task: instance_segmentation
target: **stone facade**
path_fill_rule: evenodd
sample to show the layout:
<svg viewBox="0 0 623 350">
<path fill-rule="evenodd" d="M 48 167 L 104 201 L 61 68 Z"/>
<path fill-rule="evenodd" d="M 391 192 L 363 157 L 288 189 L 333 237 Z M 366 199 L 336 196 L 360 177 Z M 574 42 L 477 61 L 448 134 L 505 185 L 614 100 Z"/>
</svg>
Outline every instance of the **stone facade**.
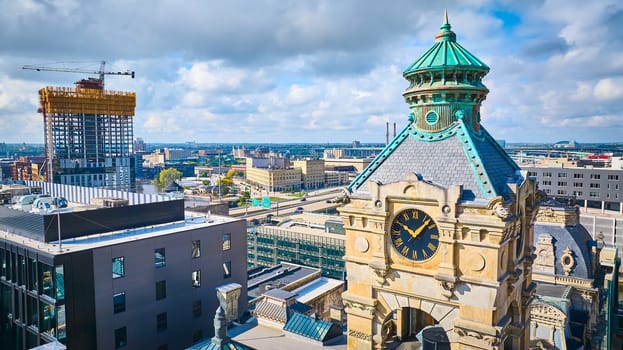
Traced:
<svg viewBox="0 0 623 350">
<path fill-rule="evenodd" d="M 509 214 L 501 215 L 496 209 L 503 204 L 499 197 L 482 206 L 460 203 L 461 187 L 443 188 L 411 176 L 400 182 L 384 185 L 369 183 L 370 198 L 351 197 L 351 202 L 340 210 L 346 229 L 346 266 L 349 286 L 343 297 L 347 315 L 349 349 L 382 349 L 391 328 L 395 327 L 397 337 L 406 337 L 421 329 L 405 329 L 405 318 L 415 314 L 412 310 L 422 311 L 445 329 L 454 349 L 525 349 L 529 341 L 528 328 L 529 321 L 528 308 L 534 286 L 530 278 L 532 227 L 530 223 L 535 213 L 534 183 L 526 182 L 516 188 L 517 199 L 508 206 Z M 405 208 L 417 208 L 431 216 L 439 227 L 440 243 L 436 253 L 427 260 L 420 262 L 410 260 L 399 254 L 390 242 L 388 228 L 394 217 Z"/>
</svg>

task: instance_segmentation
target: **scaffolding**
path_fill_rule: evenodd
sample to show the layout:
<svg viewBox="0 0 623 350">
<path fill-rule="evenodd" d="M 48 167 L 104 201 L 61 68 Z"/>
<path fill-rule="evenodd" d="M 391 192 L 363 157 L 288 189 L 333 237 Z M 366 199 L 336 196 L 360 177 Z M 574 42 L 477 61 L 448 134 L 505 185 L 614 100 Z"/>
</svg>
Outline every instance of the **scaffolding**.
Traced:
<svg viewBox="0 0 623 350">
<path fill-rule="evenodd" d="M 104 187 L 131 191 L 134 187 L 134 168 L 130 169 L 133 143 L 133 117 L 135 113 L 136 97 L 134 92 L 111 91 L 102 89 L 98 79 L 90 79 L 77 82 L 77 88 L 63 87 L 47 87 L 39 91 L 41 107 L 39 111 L 43 114 L 48 182 L 76 185 Z M 72 177 L 62 177 L 67 175 Z"/>
</svg>

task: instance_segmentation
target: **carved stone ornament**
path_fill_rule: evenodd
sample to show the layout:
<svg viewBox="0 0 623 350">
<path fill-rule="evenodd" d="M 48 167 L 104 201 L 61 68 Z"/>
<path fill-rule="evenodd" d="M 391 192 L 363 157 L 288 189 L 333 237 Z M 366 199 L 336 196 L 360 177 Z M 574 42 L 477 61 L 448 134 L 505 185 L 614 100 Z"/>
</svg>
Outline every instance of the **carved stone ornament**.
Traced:
<svg viewBox="0 0 623 350">
<path fill-rule="evenodd" d="M 438 281 L 442 289 L 441 293 L 446 299 L 450 300 L 454 296 L 455 282 L 443 281 Z"/>
<path fill-rule="evenodd" d="M 490 349 L 498 349 L 500 344 L 500 338 L 496 336 L 488 334 L 484 334 L 474 330 L 462 328 L 455 328 L 454 331 L 461 337 L 470 337 L 484 342 L 488 345 Z"/>
<path fill-rule="evenodd" d="M 365 341 L 370 342 L 372 341 L 372 336 L 371 334 L 367 334 L 356 330 L 349 330 L 348 332 L 348 336 L 351 337 L 357 338 Z"/>
<path fill-rule="evenodd" d="M 362 312 L 371 316 L 373 316 L 375 312 L 375 307 L 371 305 L 367 305 L 347 300 L 344 300 L 343 303 L 346 309 L 357 309 Z"/>
<path fill-rule="evenodd" d="M 569 276 L 573 269 L 575 264 L 575 260 L 573 256 L 573 252 L 568 246 L 564 251 L 560 262 L 564 272 L 566 276 Z"/>
<path fill-rule="evenodd" d="M 355 246 L 358 251 L 362 253 L 364 253 L 368 251 L 369 247 L 369 243 L 367 239 L 361 236 L 359 236 L 355 241 Z"/>
<path fill-rule="evenodd" d="M 494 207 L 494 212 L 496 216 L 502 219 L 506 219 L 510 216 L 510 212 L 509 208 L 501 203 L 497 203 Z"/>
<path fill-rule="evenodd" d="M 492 210 L 492 214 L 495 215 L 501 219 L 504 220 L 511 216 L 511 211 L 509 207 L 501 196 L 499 196 L 489 201 L 488 206 L 488 210 Z"/>
<path fill-rule="evenodd" d="M 369 266 L 375 274 L 376 276 L 375 282 L 380 286 L 383 286 L 387 284 L 387 279 L 393 279 L 394 278 L 393 273 L 390 272 L 388 268 L 385 264 L 380 264 L 372 262 L 369 265 Z"/>
<path fill-rule="evenodd" d="M 560 327 L 565 324 L 566 320 L 566 316 L 564 313 L 550 305 L 539 302 L 530 304 L 530 316 L 533 322 L 544 324 L 556 327 Z"/>
<path fill-rule="evenodd" d="M 551 274 L 555 274 L 555 253 L 553 243 L 553 239 L 551 235 L 547 234 L 541 234 L 538 238 L 536 249 L 536 258 L 534 262 L 533 269 L 534 272 L 539 272 Z"/>
<path fill-rule="evenodd" d="M 583 299 L 589 303 L 592 303 L 593 297 L 593 293 L 589 291 L 582 291 L 581 295 Z"/>
</svg>

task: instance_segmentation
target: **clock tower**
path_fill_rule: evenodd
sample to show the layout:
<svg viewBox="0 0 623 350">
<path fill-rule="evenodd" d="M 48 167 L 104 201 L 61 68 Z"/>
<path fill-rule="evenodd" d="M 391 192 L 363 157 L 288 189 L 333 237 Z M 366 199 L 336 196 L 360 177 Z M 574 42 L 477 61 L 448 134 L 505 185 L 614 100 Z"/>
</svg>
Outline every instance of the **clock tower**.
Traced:
<svg viewBox="0 0 623 350">
<path fill-rule="evenodd" d="M 490 68 L 456 42 L 456 38 L 445 13 L 443 23 L 433 46 L 402 73 L 410 85 L 403 94 L 411 112 L 407 124 L 376 158 L 349 186 L 349 203 L 340 209 L 346 230 L 346 267 L 348 290 L 342 295 L 347 315 L 349 349 L 383 349 L 391 342 L 414 341 L 426 326 L 436 326 L 437 341 L 455 349 L 525 349 L 529 347 L 529 303 L 536 288 L 530 277 L 533 260 L 533 224 L 537 206 L 535 182 L 525 175 L 481 124 L 480 106 L 489 91 L 481 81 Z"/>
</svg>

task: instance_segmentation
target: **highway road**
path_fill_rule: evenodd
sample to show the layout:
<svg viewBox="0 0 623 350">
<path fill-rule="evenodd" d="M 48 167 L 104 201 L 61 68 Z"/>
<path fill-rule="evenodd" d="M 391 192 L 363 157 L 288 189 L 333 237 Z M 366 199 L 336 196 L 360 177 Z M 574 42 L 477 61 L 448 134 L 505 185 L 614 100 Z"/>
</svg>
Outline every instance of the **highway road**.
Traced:
<svg viewBox="0 0 623 350">
<path fill-rule="evenodd" d="M 331 190 L 318 194 L 308 194 L 303 202 L 300 198 L 292 199 L 271 203 L 271 209 L 266 209 L 259 207 L 234 208 L 230 210 L 230 216 L 245 218 L 250 221 L 254 219 L 264 219 L 269 214 L 276 215 L 274 216 L 291 214 L 297 211 L 298 208 L 303 208 L 303 211 L 316 211 L 323 210 L 327 208 L 333 208 L 338 207 L 341 203 L 327 203 L 327 200 L 332 200 L 343 195 L 343 191 L 341 188 Z"/>
</svg>

